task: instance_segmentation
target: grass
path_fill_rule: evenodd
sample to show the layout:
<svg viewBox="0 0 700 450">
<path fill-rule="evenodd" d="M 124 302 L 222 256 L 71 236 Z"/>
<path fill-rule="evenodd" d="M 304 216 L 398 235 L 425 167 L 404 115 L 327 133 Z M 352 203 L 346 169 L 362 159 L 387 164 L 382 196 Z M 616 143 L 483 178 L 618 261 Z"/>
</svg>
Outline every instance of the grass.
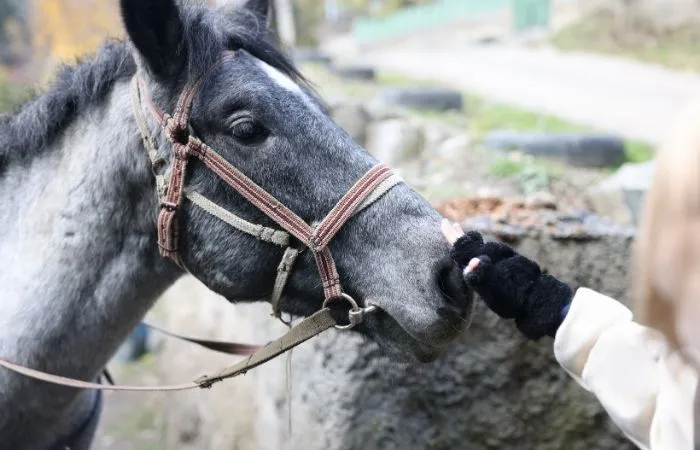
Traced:
<svg viewBox="0 0 700 450">
<path fill-rule="evenodd" d="M 468 112 L 472 116 L 470 131 L 477 139 L 482 137 L 490 131 L 505 128 L 518 131 L 565 132 L 586 131 L 585 127 L 551 116 L 545 115 L 514 107 L 490 102 L 472 95 L 467 95 Z"/>
<path fill-rule="evenodd" d="M 512 106 L 492 102 L 469 93 L 464 93 L 467 113 L 420 111 L 414 110 L 409 112 L 428 118 L 442 121 L 461 128 L 466 128 L 474 139 L 478 141 L 491 131 L 502 129 L 506 129 L 518 131 L 535 131 L 551 133 L 580 132 L 592 131 L 591 128 L 555 117 Z M 644 142 L 632 140 L 626 140 L 627 162 L 643 162 L 652 159 L 654 152 L 652 146 Z M 390 73 L 379 73 L 378 83 L 382 85 L 401 86 L 407 86 L 419 84 L 422 86 L 439 87 L 444 85 L 438 82 L 429 80 L 417 80 Z M 504 162 L 497 163 L 494 169 L 497 173 L 504 171 L 512 170 L 512 163 Z"/>
<path fill-rule="evenodd" d="M 157 425 L 156 413 L 151 409 L 144 407 L 135 410 L 132 414 L 127 417 L 125 416 L 123 421 L 119 424 L 116 433 L 120 438 L 127 439 L 132 438 L 142 432 L 147 431 L 155 430 Z"/>
<path fill-rule="evenodd" d="M 644 62 L 658 64 L 672 69 L 688 71 L 700 71 L 700 32 L 694 27 L 690 26 L 664 32 L 655 31 L 641 23 L 632 21 L 631 16 L 626 17 L 626 21 L 615 17 L 612 12 L 601 10 L 557 32 L 549 42 L 563 50 L 576 50 L 589 51 L 625 57 Z"/>
<path fill-rule="evenodd" d="M 652 159 L 654 155 L 654 150 L 652 146 L 645 142 L 634 140 L 628 140 L 626 143 L 626 149 L 627 161 L 633 163 L 640 163 L 648 161 Z"/>
<path fill-rule="evenodd" d="M 525 170 L 525 165 L 520 161 L 515 160 L 506 156 L 500 156 L 493 160 L 489 168 L 489 173 L 496 178 L 510 178 L 520 174 Z"/>
<path fill-rule="evenodd" d="M 490 175 L 496 178 L 507 178 L 517 181 L 521 187 L 523 193 L 528 194 L 540 191 L 547 188 L 553 179 L 561 176 L 560 171 L 555 165 L 543 160 L 538 160 L 530 156 L 524 155 L 517 153 L 510 153 L 512 154 L 498 155 L 492 160 L 488 169 Z"/>
<path fill-rule="evenodd" d="M 433 118 L 442 118 L 457 124 L 467 124 L 470 132 L 477 140 L 490 131 L 503 128 L 521 131 L 536 130 L 549 132 L 582 131 L 586 128 L 558 118 L 526 110 L 521 108 L 490 102 L 483 98 L 469 93 L 464 93 L 467 113 L 443 112 L 413 111 L 418 114 Z M 439 82 L 428 80 L 417 80 L 390 73 L 381 73 L 378 80 L 379 84 L 393 86 L 406 86 L 417 85 L 433 87 L 445 87 Z"/>
</svg>

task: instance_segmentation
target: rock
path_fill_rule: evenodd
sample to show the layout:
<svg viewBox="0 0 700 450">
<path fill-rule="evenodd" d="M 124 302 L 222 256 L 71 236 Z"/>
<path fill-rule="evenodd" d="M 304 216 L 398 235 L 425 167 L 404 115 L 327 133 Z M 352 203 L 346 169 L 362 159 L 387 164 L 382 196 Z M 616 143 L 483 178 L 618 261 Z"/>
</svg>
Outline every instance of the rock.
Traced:
<svg viewBox="0 0 700 450">
<path fill-rule="evenodd" d="M 368 129 L 366 149 L 379 160 L 393 166 L 400 166 L 405 163 L 418 161 L 425 146 L 425 137 L 422 129 L 406 119 L 392 119 L 371 124 Z"/>
<path fill-rule="evenodd" d="M 431 150 L 430 153 L 441 146 L 444 142 L 452 137 L 451 134 L 445 127 L 438 123 L 426 123 L 422 124 L 424 131 L 426 139 L 426 148 Z"/>
<path fill-rule="evenodd" d="M 382 121 L 386 120 L 399 118 L 403 118 L 407 116 L 407 114 L 399 108 L 384 105 L 377 101 L 368 102 L 366 106 L 368 112 L 370 116 L 373 121 Z"/>
<path fill-rule="evenodd" d="M 623 225 L 638 225 L 641 217 L 644 197 L 650 185 L 654 169 L 656 164 L 652 161 L 650 162 L 624 165 L 613 175 L 599 184 L 593 187 L 586 192 L 589 201 L 597 213 L 610 218 Z"/>
<path fill-rule="evenodd" d="M 330 72 L 341 78 L 368 81 L 372 81 L 376 79 L 376 71 L 373 67 L 359 66 L 343 66 L 331 65 Z"/>
<path fill-rule="evenodd" d="M 464 109 L 462 93 L 456 90 L 441 88 L 419 87 L 391 87 L 380 90 L 377 95 L 377 100 L 385 105 L 400 106 L 413 109 L 445 111 L 454 110 L 460 111 Z"/>
<path fill-rule="evenodd" d="M 451 136 L 444 140 L 438 148 L 437 153 L 440 155 L 452 157 L 457 156 L 462 156 L 466 152 L 470 150 L 472 143 L 471 137 L 467 134 L 461 134 L 459 135 Z"/>
<path fill-rule="evenodd" d="M 472 140 L 468 135 L 459 135 L 446 139 L 436 147 L 434 151 L 428 151 L 431 153 L 424 155 L 428 158 L 435 158 L 452 164 L 461 165 L 467 153 L 471 150 Z"/>
<path fill-rule="evenodd" d="M 426 143 L 425 150 L 422 155 L 421 170 L 422 175 L 426 176 L 435 174 L 439 174 L 443 181 L 435 180 L 434 185 L 439 186 L 444 185 L 447 180 L 460 180 L 464 183 L 465 173 L 469 173 L 466 155 L 471 150 L 471 139 L 466 135 L 458 135 L 458 136 L 447 138 L 435 146 Z M 429 142 L 429 137 L 425 139 Z"/>
<path fill-rule="evenodd" d="M 362 146 L 366 146 L 367 132 L 368 125 L 371 119 L 369 114 L 363 105 L 358 103 L 350 103 L 346 102 L 331 106 L 331 115 L 334 119 L 356 142 Z"/>
<path fill-rule="evenodd" d="M 616 166 L 623 163 L 626 157 L 625 144 L 624 139 L 614 136 L 586 134 L 551 134 L 501 130 L 488 133 L 482 140 L 487 147 L 505 150 L 520 150 L 528 154 L 560 160 L 572 166 L 602 168 Z"/>
<path fill-rule="evenodd" d="M 512 324 L 498 318 L 479 303 L 472 327 L 448 348 L 444 358 L 430 365 L 413 365 L 390 360 L 374 344 L 353 333 L 330 331 L 294 349 L 291 367 L 291 392 L 286 390 L 284 356 L 207 391 L 166 394 L 170 402 L 163 412 L 169 440 L 167 448 L 191 449 L 212 448 L 247 450 L 274 450 L 285 448 L 312 450 L 357 450 L 444 449 L 497 450 L 548 449 L 587 450 L 631 450 L 635 448 L 609 419 L 595 398 L 576 384 L 553 359 L 551 338 L 536 342 L 525 341 Z M 526 256 L 537 259 L 550 272 L 575 286 L 585 285 L 627 302 L 630 260 L 633 231 L 615 227 L 599 219 L 561 223 L 549 229 L 528 229 L 517 223 L 496 224 L 492 218 L 473 217 L 463 223 L 465 229 L 477 229 L 492 238 L 502 236 Z M 283 333 L 284 327 L 270 317 L 269 305 L 230 305 L 217 296 L 193 291 L 198 282 L 186 277 L 164 297 L 159 309 L 166 312 L 171 328 L 190 334 L 263 343 Z M 230 357 L 211 353 L 173 340 L 159 357 L 168 381 L 181 381 L 230 363 Z M 287 399 L 291 398 L 291 438 L 287 426 Z"/>
<path fill-rule="evenodd" d="M 541 191 L 535 193 L 531 195 L 526 198 L 524 206 L 531 209 L 548 209 L 557 210 L 557 201 L 553 194 L 549 192 Z"/>
<path fill-rule="evenodd" d="M 630 213 L 630 224 L 637 226 L 640 224 L 642 218 L 643 204 L 646 192 L 647 191 L 623 189 L 624 200 L 627 208 Z"/>
</svg>

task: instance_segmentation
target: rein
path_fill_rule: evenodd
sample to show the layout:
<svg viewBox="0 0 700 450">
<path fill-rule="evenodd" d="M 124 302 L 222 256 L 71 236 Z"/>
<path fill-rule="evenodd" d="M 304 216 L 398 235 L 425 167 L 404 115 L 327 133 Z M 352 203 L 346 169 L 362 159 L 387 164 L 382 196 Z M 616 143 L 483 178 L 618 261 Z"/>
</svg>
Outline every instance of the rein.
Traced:
<svg viewBox="0 0 700 450">
<path fill-rule="evenodd" d="M 159 253 L 187 270 L 180 256 L 178 214 L 185 198 L 205 211 L 240 231 L 252 235 L 262 241 L 285 248 L 278 270 L 271 297 L 273 313 L 279 319 L 281 315 L 280 299 L 300 251 L 290 245 L 293 236 L 313 254 L 323 286 L 324 298 L 322 308 L 293 327 L 284 335 L 262 347 L 249 345 L 187 338 L 150 326 L 155 329 L 215 351 L 249 356 L 236 364 L 190 382 L 175 385 L 155 386 L 103 385 L 46 373 L 0 359 L 0 366 L 34 379 L 74 388 L 125 391 L 178 391 L 210 387 L 216 383 L 242 374 L 278 356 L 330 328 L 345 330 L 353 328 L 364 320 L 364 316 L 377 308 L 371 305 L 363 307 L 343 291 L 336 265 L 328 246 L 332 239 L 348 220 L 369 206 L 402 181 L 385 164 L 377 164 L 355 183 L 317 226 L 310 225 L 232 165 L 216 152 L 191 133 L 189 124 L 193 101 L 204 80 L 203 76 L 187 83 L 180 96 L 173 114 L 168 114 L 154 104 L 141 77 L 137 72 L 132 81 L 133 112 L 155 175 L 159 207 L 157 223 Z M 248 222 L 196 192 L 184 189 L 188 164 L 192 158 L 196 159 L 283 229 L 279 230 Z M 167 177 L 158 173 L 156 167 L 166 161 L 157 155 L 157 143 L 151 134 L 142 108 L 143 103 L 171 143 L 173 160 Z M 336 300 L 349 303 L 348 324 L 338 324 L 332 315 L 328 305 Z M 226 61 L 235 58 L 235 52 L 228 52 L 211 68 L 212 73 Z"/>
</svg>

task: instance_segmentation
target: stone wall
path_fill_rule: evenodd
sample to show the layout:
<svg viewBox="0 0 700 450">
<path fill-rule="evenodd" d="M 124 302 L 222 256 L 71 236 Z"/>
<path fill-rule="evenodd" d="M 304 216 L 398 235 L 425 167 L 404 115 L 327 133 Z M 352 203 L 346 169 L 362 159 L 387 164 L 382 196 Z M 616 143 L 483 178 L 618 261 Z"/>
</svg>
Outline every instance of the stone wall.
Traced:
<svg viewBox="0 0 700 450">
<path fill-rule="evenodd" d="M 624 440 L 592 396 L 575 384 L 553 360 L 550 338 L 536 343 L 524 341 L 511 324 L 501 321 L 480 304 L 472 325 L 451 347 L 444 358 L 430 365 L 401 365 L 385 357 L 377 346 L 351 333 L 330 331 L 293 351 L 289 392 L 286 382 L 286 361 L 283 357 L 208 391 L 170 394 L 164 414 L 168 439 L 166 448 L 193 449 L 275 450 L 285 448 L 312 450 L 471 449 L 475 450 L 616 449 L 635 448 Z M 505 238 L 526 255 L 537 259 L 552 273 L 573 284 L 589 286 L 626 301 L 626 280 L 630 256 L 631 232 L 601 225 L 597 219 L 558 217 L 557 230 L 540 231 L 474 217 L 464 227 L 480 229 L 488 236 Z M 183 279 L 164 299 L 161 306 L 170 328 L 202 336 L 264 342 L 282 333 L 285 328 L 270 317 L 268 305 L 229 305 L 221 298 L 204 292 L 193 278 Z M 180 381 L 230 363 L 230 359 L 176 342 L 168 341 L 158 354 L 168 382 Z M 288 435 L 288 401 L 291 393 L 292 436 Z"/>
<path fill-rule="evenodd" d="M 284 356 L 233 380 L 217 385 L 212 390 L 168 394 L 163 414 L 167 440 L 164 448 L 227 450 L 274 450 L 283 449 L 326 450 L 461 449 L 478 450 L 631 449 L 593 397 L 573 382 L 553 360 L 551 339 L 535 343 L 523 340 L 511 324 L 501 321 L 480 303 L 472 325 L 451 347 L 443 359 L 428 365 L 409 365 L 389 360 L 376 345 L 352 333 L 331 331 L 294 350 L 289 373 Z M 560 213 L 550 204 L 540 204 L 516 214 L 473 216 L 463 226 L 507 241 L 570 284 L 588 286 L 627 302 L 627 277 L 633 231 L 613 226 L 592 215 Z M 451 168 L 470 145 L 468 137 L 456 135 L 438 127 L 424 127 L 391 112 L 367 109 L 358 105 L 331 102 L 334 115 L 355 138 L 417 180 L 429 176 L 436 163 Z M 271 317 L 269 305 L 232 305 L 210 293 L 189 276 L 168 291 L 157 307 L 158 321 L 179 332 L 204 337 L 262 343 L 279 336 L 286 328 Z M 180 382 L 230 364 L 233 359 L 167 339 L 155 354 L 165 382 Z"/>
</svg>

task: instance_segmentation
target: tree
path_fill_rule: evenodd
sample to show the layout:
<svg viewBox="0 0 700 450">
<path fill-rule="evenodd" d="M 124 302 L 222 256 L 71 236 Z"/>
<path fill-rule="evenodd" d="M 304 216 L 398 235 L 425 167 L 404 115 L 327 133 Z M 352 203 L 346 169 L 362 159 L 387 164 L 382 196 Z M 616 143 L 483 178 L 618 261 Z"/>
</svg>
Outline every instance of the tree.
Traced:
<svg viewBox="0 0 700 450">
<path fill-rule="evenodd" d="M 53 60 L 72 60 L 88 52 L 94 51 L 106 37 L 117 37 L 122 35 L 122 29 L 118 7 L 118 2 L 114 0 L 35 0 L 31 3 L 30 15 L 32 34 L 32 44 L 37 57 L 44 57 Z"/>
</svg>

